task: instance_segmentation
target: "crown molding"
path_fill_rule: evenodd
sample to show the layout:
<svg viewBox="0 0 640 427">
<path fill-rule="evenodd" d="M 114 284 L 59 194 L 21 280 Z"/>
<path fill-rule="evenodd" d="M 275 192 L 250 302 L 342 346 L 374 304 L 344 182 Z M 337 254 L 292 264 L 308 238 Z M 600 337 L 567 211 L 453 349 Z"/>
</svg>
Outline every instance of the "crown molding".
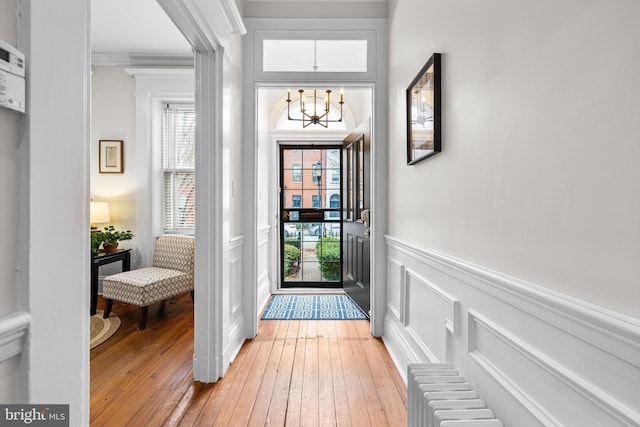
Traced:
<svg viewBox="0 0 640 427">
<path fill-rule="evenodd" d="M 92 65 L 114 65 L 125 66 L 146 67 L 165 66 L 194 67 L 194 55 L 190 53 L 145 53 L 123 52 L 93 52 L 91 60 Z"/>
<path fill-rule="evenodd" d="M 224 15 L 226 19 L 232 34 L 245 35 L 247 31 L 240 13 L 234 0 L 220 0 L 220 6 L 224 12 Z"/>
</svg>

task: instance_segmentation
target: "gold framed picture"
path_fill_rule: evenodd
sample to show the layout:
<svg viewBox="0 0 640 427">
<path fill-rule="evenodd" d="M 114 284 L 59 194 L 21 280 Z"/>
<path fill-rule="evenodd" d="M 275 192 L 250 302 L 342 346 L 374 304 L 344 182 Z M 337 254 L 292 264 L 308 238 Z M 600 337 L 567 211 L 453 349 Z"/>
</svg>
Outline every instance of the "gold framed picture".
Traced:
<svg viewBox="0 0 640 427">
<path fill-rule="evenodd" d="M 99 173 L 124 173 L 123 160 L 123 140 L 99 140 Z"/>
</svg>

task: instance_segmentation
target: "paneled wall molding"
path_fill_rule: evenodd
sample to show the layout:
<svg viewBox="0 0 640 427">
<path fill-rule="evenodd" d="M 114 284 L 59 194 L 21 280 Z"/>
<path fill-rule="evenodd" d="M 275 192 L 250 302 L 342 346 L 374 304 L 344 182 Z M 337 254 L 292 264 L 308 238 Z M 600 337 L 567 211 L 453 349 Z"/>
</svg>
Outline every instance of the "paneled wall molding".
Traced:
<svg viewBox="0 0 640 427">
<path fill-rule="evenodd" d="M 240 235 L 232 238 L 229 241 L 229 249 L 232 251 L 238 248 L 241 248 L 244 242 L 244 236 Z"/>
<path fill-rule="evenodd" d="M 397 276 L 401 278 L 397 292 L 400 292 L 397 300 L 401 301 L 399 305 L 394 304 L 392 299 L 388 299 L 387 304 L 387 310 L 394 315 L 397 320 L 403 324 L 405 322 L 404 318 L 406 297 L 406 291 L 405 268 L 401 262 L 389 256 L 388 261 L 388 267 L 387 269 L 388 275 L 393 275 L 393 272 L 397 272 Z"/>
<path fill-rule="evenodd" d="M 453 257 L 387 236 L 387 307 L 384 341 L 399 372 L 404 373 L 408 363 L 440 362 L 445 361 L 453 364 L 496 411 L 506 425 L 530 426 L 547 425 L 588 425 L 629 426 L 640 425 L 640 403 L 637 399 L 637 385 L 640 381 L 640 322 L 636 320 Z"/>
<path fill-rule="evenodd" d="M 467 339 L 468 351 L 471 357 L 515 398 L 519 401 L 520 404 L 545 426 L 561 426 L 562 424 L 552 417 L 543 407 L 524 391 L 502 371 L 485 355 L 477 348 L 477 336 L 478 328 L 484 328 L 508 345 L 517 350 L 530 359 L 541 362 L 543 358 L 534 356 L 536 352 L 521 340 L 513 336 L 503 329 L 484 318 L 474 310 L 469 310 L 468 315 L 468 337 Z"/>
<path fill-rule="evenodd" d="M 445 328 L 453 334 L 455 334 L 457 318 L 458 318 L 459 305 L 459 301 L 446 293 L 446 292 L 434 285 L 411 269 L 403 269 L 405 276 L 404 280 L 402 282 L 405 289 L 407 284 L 412 278 L 417 280 L 421 284 L 427 288 L 442 301 L 450 307 L 450 311 L 445 319 Z M 409 293 L 405 291 L 403 293 L 405 300 L 403 304 L 404 308 L 408 306 Z"/>
<path fill-rule="evenodd" d="M 401 305 L 403 309 L 403 321 L 402 325 L 413 341 L 427 357 L 432 362 L 447 362 L 451 359 L 448 351 L 450 339 L 450 334 L 455 335 L 459 309 L 459 301 L 411 268 L 401 268 L 405 275 L 401 282 L 404 289 L 402 293 L 404 300 Z"/>
<path fill-rule="evenodd" d="M 261 295 L 266 293 L 267 295 L 269 292 L 269 284 L 270 286 L 268 271 L 267 273 L 266 271 L 259 275 L 258 280 L 258 294 Z M 259 312 L 261 307 L 260 303 L 261 301 L 263 302 L 267 299 L 258 299 L 259 308 Z M 268 300 L 268 295 L 267 298 Z"/>
<path fill-rule="evenodd" d="M 269 236 L 271 229 L 271 225 L 267 225 L 265 226 L 259 227 L 257 232 L 258 240 L 258 244 L 259 246 L 264 244 L 268 242 L 269 240 Z"/>
<path fill-rule="evenodd" d="M 382 338 L 385 345 L 401 376 L 406 384 L 407 380 L 406 376 L 407 372 L 406 366 L 410 363 L 414 363 L 417 361 L 428 362 L 436 362 L 433 360 L 427 360 L 419 356 L 413 348 L 406 336 L 401 329 L 398 322 L 391 321 L 387 318 L 385 321 L 385 333 Z"/>
<path fill-rule="evenodd" d="M 262 310 L 268 301 L 272 290 L 274 290 L 276 286 L 271 279 L 270 267 L 273 261 L 271 257 L 270 245 L 271 239 L 271 232 L 272 228 L 270 224 L 258 226 L 257 231 L 257 263 L 256 267 L 257 279 L 257 292 L 256 307 L 257 319 L 262 315 Z"/>
<path fill-rule="evenodd" d="M 244 314 L 242 308 L 243 286 L 242 280 L 243 264 L 243 248 L 245 237 L 240 235 L 229 239 L 228 273 L 229 275 L 227 282 L 223 285 L 223 295 L 227 296 L 228 305 L 225 310 L 228 312 L 224 315 L 229 319 L 229 328 L 224 343 L 223 363 L 225 368 L 234 360 L 244 342 Z"/>
<path fill-rule="evenodd" d="M 492 335 L 506 345 L 541 368 L 563 384 L 574 390 L 617 420 L 628 425 L 640 425 L 640 414 L 632 411 L 628 408 L 579 376 L 574 374 L 571 370 L 533 348 L 522 339 L 515 336 L 486 318 L 473 309 L 468 311 L 468 350 L 470 355 L 495 379 L 507 389 L 544 425 L 563 425 L 559 421 L 553 418 L 545 409 L 522 390 L 485 354 L 478 347 L 478 330 L 482 329 Z"/>
<path fill-rule="evenodd" d="M 229 240 L 229 287 L 229 308 L 231 317 L 234 318 L 238 313 L 241 307 L 242 289 L 242 253 L 244 238 L 244 236 L 237 236 Z"/>
<path fill-rule="evenodd" d="M 388 246 L 405 253 L 437 269 L 508 303 L 526 311 L 539 319 L 580 338 L 604 351 L 608 352 L 635 366 L 640 368 L 640 320 L 629 317 L 543 288 L 439 252 L 418 247 L 390 236 L 386 236 Z"/>
<path fill-rule="evenodd" d="M 230 322 L 228 335 L 224 342 L 225 342 L 222 359 L 222 363 L 224 367 L 224 372 L 225 374 L 229 366 L 239 353 L 245 340 L 244 333 L 244 320 L 242 316 L 232 316 L 232 321 Z"/>
<path fill-rule="evenodd" d="M 25 337 L 27 333 L 31 319 L 30 315 L 24 312 L 17 312 L 0 318 L 0 363 L 23 352 Z"/>
</svg>

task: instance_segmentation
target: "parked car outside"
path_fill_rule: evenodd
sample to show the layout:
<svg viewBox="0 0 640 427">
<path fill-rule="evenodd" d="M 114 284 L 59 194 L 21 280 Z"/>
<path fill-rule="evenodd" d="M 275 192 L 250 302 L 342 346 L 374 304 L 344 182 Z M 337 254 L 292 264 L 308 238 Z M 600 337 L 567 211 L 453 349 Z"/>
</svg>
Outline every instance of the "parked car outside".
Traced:
<svg viewBox="0 0 640 427">
<path fill-rule="evenodd" d="M 285 223 L 284 228 L 284 236 L 287 237 L 297 237 L 299 232 L 295 223 Z"/>
<path fill-rule="evenodd" d="M 340 223 L 334 222 L 328 222 L 326 223 L 316 224 L 312 224 L 309 228 L 309 234 L 320 237 L 321 236 L 339 237 L 340 233 Z"/>
<path fill-rule="evenodd" d="M 309 226 L 308 231 L 310 235 L 316 236 L 320 236 L 321 232 L 320 230 L 321 230 L 320 224 L 313 224 Z"/>
</svg>

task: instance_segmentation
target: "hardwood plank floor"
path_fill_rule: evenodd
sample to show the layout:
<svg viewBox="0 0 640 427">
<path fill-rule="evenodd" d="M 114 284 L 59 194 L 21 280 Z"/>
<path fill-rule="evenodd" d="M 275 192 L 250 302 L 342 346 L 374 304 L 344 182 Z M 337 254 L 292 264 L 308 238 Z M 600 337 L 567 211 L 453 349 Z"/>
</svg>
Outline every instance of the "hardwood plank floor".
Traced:
<svg viewBox="0 0 640 427">
<path fill-rule="evenodd" d="M 257 338 L 247 341 L 223 379 L 211 385 L 192 381 L 193 331 L 193 306 L 189 294 L 166 306 L 164 313 L 158 313 L 159 304 L 150 307 L 147 328 L 138 332 L 138 307 L 115 302 L 113 311 L 121 318 L 122 324 L 117 333 L 106 342 L 91 350 L 91 426 L 97 426 L 306 426 L 406 426 L 406 389 L 382 342 L 369 334 L 369 323 L 365 321 L 261 321 Z M 105 301 L 99 300 L 99 308 L 103 307 Z"/>
</svg>

